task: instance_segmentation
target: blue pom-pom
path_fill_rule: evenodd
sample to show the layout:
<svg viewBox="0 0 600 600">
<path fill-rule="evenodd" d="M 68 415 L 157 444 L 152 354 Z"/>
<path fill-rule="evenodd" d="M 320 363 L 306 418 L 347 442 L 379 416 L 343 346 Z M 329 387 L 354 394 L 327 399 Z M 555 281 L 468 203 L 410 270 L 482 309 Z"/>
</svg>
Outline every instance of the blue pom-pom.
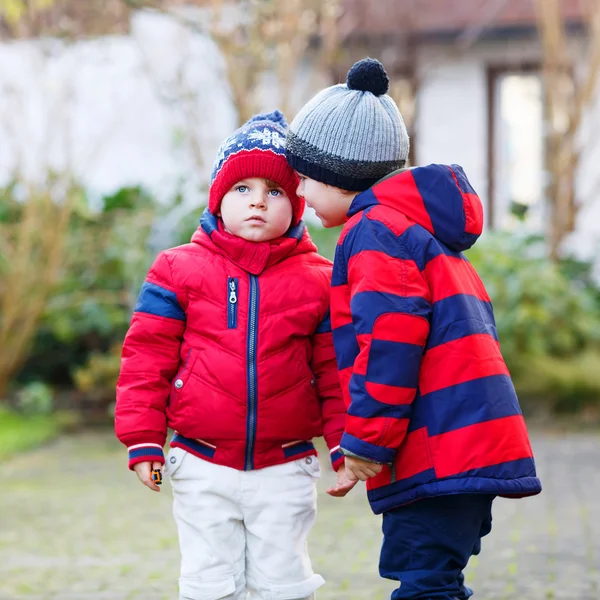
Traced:
<svg viewBox="0 0 600 600">
<path fill-rule="evenodd" d="M 370 58 L 366 58 L 355 63 L 348 72 L 347 79 L 347 87 L 352 90 L 370 92 L 377 96 L 386 94 L 389 89 L 389 78 L 381 62 L 375 59 Z"/>
<path fill-rule="evenodd" d="M 283 114 L 279 110 L 275 110 L 270 113 L 264 113 L 258 114 L 250 118 L 247 122 L 247 124 L 262 121 L 270 121 L 275 123 L 285 128 L 287 127 L 287 123 Z"/>
</svg>

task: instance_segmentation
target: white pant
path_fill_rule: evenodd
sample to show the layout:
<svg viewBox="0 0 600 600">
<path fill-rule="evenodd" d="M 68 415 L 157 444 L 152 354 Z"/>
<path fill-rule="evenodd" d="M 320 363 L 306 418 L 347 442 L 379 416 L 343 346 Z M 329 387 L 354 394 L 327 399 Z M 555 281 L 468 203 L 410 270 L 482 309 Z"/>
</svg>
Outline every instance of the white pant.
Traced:
<svg viewBox="0 0 600 600">
<path fill-rule="evenodd" d="M 181 554 L 180 600 L 309 600 L 324 581 L 321 576 L 313 573 L 307 547 L 307 538 L 316 518 L 316 479 L 321 475 L 317 457 L 308 457 L 284 464 L 252 471 L 241 471 L 207 462 L 177 447 L 169 450 L 165 469 L 171 480 L 174 497 L 173 510 L 178 529 Z"/>
</svg>

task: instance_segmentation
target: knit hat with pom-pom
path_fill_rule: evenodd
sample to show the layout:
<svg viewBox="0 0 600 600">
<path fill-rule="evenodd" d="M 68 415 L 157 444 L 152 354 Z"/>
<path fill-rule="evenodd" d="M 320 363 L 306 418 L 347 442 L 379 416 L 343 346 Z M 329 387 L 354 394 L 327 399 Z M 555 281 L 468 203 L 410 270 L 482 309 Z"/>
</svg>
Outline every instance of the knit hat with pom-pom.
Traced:
<svg viewBox="0 0 600 600">
<path fill-rule="evenodd" d="M 354 64 L 348 73 L 346 84 L 340 84 L 322 90 L 303 107 L 291 124 L 287 139 L 286 154 L 290 165 L 298 172 L 318 181 L 349 191 L 364 191 L 383 177 L 405 165 L 409 154 L 409 137 L 402 117 L 395 103 L 388 94 L 389 80 L 383 65 L 375 59 L 367 58 Z"/>
<path fill-rule="evenodd" d="M 297 196 L 296 191 L 299 182 L 296 174 L 286 161 L 285 148 L 287 124 L 282 114 L 277 110 L 271 113 L 255 115 L 222 143 L 217 156 L 212 173 L 208 209 L 214 216 L 219 212 L 221 201 L 234 184 L 246 178 L 259 178 L 271 180 L 281 186 L 286 193 L 292 205 L 293 211 L 292 226 L 297 225 L 301 219 L 304 211 L 304 200 Z"/>
</svg>

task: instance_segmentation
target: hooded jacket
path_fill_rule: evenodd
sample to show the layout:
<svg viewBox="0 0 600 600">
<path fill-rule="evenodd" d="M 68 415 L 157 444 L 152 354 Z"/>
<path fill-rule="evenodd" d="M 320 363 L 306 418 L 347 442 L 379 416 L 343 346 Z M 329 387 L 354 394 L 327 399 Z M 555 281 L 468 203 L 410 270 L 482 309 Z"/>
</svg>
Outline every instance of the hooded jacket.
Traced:
<svg viewBox="0 0 600 600">
<path fill-rule="evenodd" d="M 385 465 L 381 473 L 367 481 L 368 497 L 376 514 L 425 497 L 462 493 L 481 493 L 513 497 L 533 495 L 541 491 L 526 427 L 511 378 L 501 353 L 490 299 L 480 278 L 462 252 L 473 246 L 483 229 L 482 205 L 460 166 L 432 165 L 397 172 L 354 198 L 336 250 L 331 291 L 331 318 L 340 379 L 348 412 L 346 428 L 341 444 L 343 452 Z"/>
<path fill-rule="evenodd" d="M 129 448 L 130 468 L 139 461 L 164 461 L 163 450 L 168 427 L 176 431 L 170 446 L 182 448 L 206 460 L 241 470 L 257 469 L 316 454 L 311 439 L 324 434 L 336 470 L 343 462 L 338 446 L 344 427 L 345 413 L 335 361 L 329 315 L 329 287 L 332 263 L 318 254 L 302 221 L 284 237 L 270 242 L 252 243 L 225 232 L 221 222 L 206 210 L 191 243 L 162 252 L 155 261 L 142 288 L 123 347 L 121 372 L 118 380 L 115 427 L 118 438 Z"/>
</svg>

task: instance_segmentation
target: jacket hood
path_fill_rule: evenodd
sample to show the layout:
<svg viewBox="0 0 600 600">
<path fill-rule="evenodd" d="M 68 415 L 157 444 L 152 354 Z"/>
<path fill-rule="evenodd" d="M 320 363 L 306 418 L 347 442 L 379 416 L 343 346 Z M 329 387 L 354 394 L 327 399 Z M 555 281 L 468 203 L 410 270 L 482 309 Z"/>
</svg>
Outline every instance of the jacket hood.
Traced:
<svg viewBox="0 0 600 600">
<path fill-rule="evenodd" d="M 390 207 L 400 212 L 411 221 L 422 226 L 450 249 L 460 252 L 473 246 L 481 234 L 483 226 L 483 207 L 480 199 L 470 184 L 462 168 L 458 165 L 431 164 L 431 165 L 399 171 L 382 180 L 366 191 L 356 196 L 348 213 L 349 217 L 374 205 L 382 205 Z"/>
</svg>

